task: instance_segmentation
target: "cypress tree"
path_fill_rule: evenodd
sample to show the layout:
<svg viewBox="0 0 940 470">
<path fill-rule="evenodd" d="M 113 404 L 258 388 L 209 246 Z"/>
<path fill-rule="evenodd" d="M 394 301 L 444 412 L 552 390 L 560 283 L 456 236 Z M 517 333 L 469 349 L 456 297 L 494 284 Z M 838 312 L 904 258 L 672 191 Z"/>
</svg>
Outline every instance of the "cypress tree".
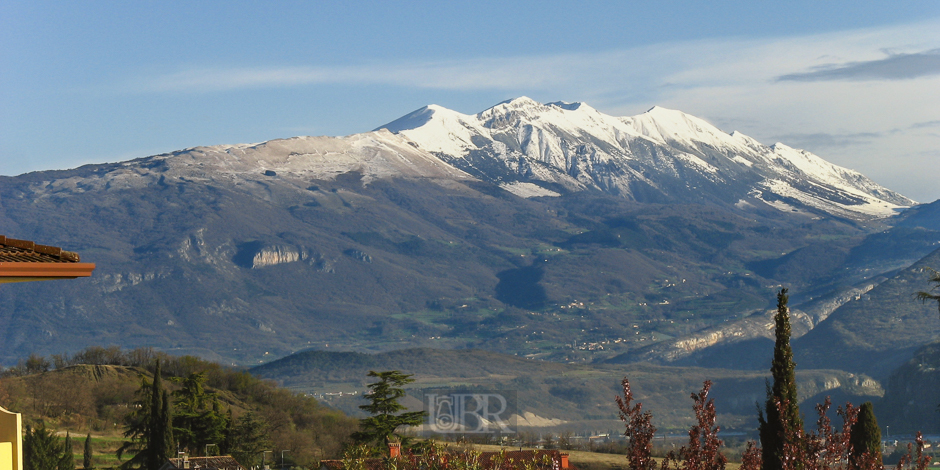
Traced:
<svg viewBox="0 0 940 470">
<path fill-rule="evenodd" d="M 158 470 L 170 458 L 174 445 L 172 435 L 172 419 L 167 392 L 163 389 L 160 364 L 157 360 L 151 391 L 151 398 L 150 415 L 145 462 L 146 470 Z"/>
<path fill-rule="evenodd" d="M 90 433 L 87 434 L 84 444 L 83 459 L 83 470 L 92 470 L 92 461 L 93 451 L 92 449 Z"/>
<path fill-rule="evenodd" d="M 175 442 L 172 424 L 172 411 L 168 392 L 164 390 L 162 394 L 162 412 L 163 424 L 162 429 L 164 446 L 164 451 L 161 455 L 161 465 L 174 455 L 175 447 Z"/>
<path fill-rule="evenodd" d="M 67 432 L 63 445 L 62 452 L 58 465 L 58 470 L 75 470 L 73 448 L 71 438 L 69 432 Z"/>
<path fill-rule="evenodd" d="M 783 453 L 788 431 L 802 430 L 803 424 L 799 413 L 795 375 L 795 365 L 790 344 L 790 328 L 787 289 L 782 288 L 777 296 L 777 311 L 774 317 L 775 325 L 775 346 L 771 372 L 773 383 L 768 386 L 764 412 L 759 414 L 759 432 L 762 450 L 762 470 L 781 470 Z M 782 410 L 778 407 L 778 403 L 783 404 Z"/>
<path fill-rule="evenodd" d="M 867 452 L 872 460 L 877 463 L 882 463 L 881 442 L 881 433 L 873 409 L 873 404 L 869 401 L 861 405 L 856 421 L 851 428 L 850 442 L 852 447 L 852 452 L 850 460 L 850 469 L 859 469 L 865 467 L 863 455 Z"/>
</svg>

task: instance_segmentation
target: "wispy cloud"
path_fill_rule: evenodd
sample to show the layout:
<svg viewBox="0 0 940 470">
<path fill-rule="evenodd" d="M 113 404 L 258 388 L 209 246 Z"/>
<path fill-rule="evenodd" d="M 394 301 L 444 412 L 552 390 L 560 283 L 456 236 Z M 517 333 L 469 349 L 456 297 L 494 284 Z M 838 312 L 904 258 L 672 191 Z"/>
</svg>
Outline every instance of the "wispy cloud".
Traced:
<svg viewBox="0 0 940 470">
<path fill-rule="evenodd" d="M 281 66 L 191 67 L 171 73 L 133 79 L 122 88 L 131 93 L 207 93 L 266 88 L 306 87 L 330 84 L 357 85 L 385 85 L 409 88 L 461 91 L 494 90 L 525 93 L 544 91 L 562 96 L 576 96 L 586 100 L 594 98 L 612 105 L 657 99 L 680 92 L 724 86 L 749 86 L 763 88 L 779 83 L 914 78 L 940 74 L 940 40 L 934 32 L 940 27 L 940 18 L 918 24 L 796 37 L 770 38 L 731 38 L 657 44 L 641 47 L 594 52 L 517 56 L 464 58 L 452 60 L 395 60 L 347 65 L 292 64 Z M 884 57 L 885 49 L 903 51 Z"/>
<path fill-rule="evenodd" d="M 882 137 L 885 133 L 875 132 L 864 132 L 860 133 L 837 134 L 833 133 L 814 133 L 802 134 L 796 133 L 779 135 L 776 140 L 787 143 L 787 145 L 795 147 L 813 149 L 823 149 L 867 144 L 878 138 Z"/>
<path fill-rule="evenodd" d="M 940 49 L 935 49 L 922 52 L 903 54 L 893 54 L 883 59 L 866 61 L 851 62 L 839 65 L 835 64 L 820 66 L 815 71 L 788 74 L 778 77 L 777 81 L 810 81 L 833 80 L 900 80 L 940 74 Z"/>
<path fill-rule="evenodd" d="M 922 129 L 927 128 L 940 127 L 940 120 L 930 120 L 932 121 L 919 122 L 915 123 L 910 126 L 911 129 Z"/>
<path fill-rule="evenodd" d="M 591 81 L 604 77 L 637 75 L 626 62 L 637 50 L 581 54 L 479 58 L 448 61 L 419 61 L 387 63 L 373 63 L 345 66 L 228 67 L 203 68 L 198 67 L 144 79 L 135 80 L 124 87 L 127 92 L 187 92 L 198 93 L 228 91 L 242 89 L 286 87 L 331 84 L 377 84 L 445 90 L 514 89 L 524 88 L 539 89 L 554 88 Z"/>
</svg>

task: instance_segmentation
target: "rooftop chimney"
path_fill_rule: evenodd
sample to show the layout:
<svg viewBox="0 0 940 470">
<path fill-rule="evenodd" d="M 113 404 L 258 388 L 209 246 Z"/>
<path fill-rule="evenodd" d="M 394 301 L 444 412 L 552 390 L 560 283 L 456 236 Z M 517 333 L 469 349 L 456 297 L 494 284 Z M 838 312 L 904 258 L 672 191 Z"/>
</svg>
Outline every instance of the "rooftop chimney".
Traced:
<svg viewBox="0 0 940 470">
<path fill-rule="evenodd" d="M 568 469 L 569 467 L 569 454 L 564 452 L 562 452 L 561 454 L 560 452 L 561 464 L 561 469 Z"/>
<path fill-rule="evenodd" d="M 401 448 L 401 444 L 396 442 L 388 442 L 389 452 L 389 458 L 395 458 L 400 456 Z"/>
</svg>

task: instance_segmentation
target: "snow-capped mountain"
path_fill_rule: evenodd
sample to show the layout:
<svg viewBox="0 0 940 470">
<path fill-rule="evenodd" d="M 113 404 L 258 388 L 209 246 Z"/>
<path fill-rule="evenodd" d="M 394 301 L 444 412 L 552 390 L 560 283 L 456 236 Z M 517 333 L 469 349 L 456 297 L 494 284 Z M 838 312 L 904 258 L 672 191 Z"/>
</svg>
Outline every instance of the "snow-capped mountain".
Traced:
<svg viewBox="0 0 940 470">
<path fill-rule="evenodd" d="M 281 186 L 303 190 L 316 180 L 332 180 L 351 171 L 361 176 L 363 183 L 390 178 L 420 178 L 443 182 L 482 179 L 522 197 L 554 196 L 584 190 L 601 191 L 642 202 L 716 203 L 741 209 L 776 210 L 817 215 L 825 213 L 857 219 L 887 217 L 915 202 L 879 185 L 857 172 L 834 165 L 811 153 L 779 144 L 766 146 L 738 132 L 728 134 L 701 119 L 676 111 L 657 107 L 634 117 L 610 117 L 582 103 L 542 103 L 523 97 L 498 104 L 478 114 L 470 116 L 432 104 L 370 132 L 341 137 L 297 137 L 257 143 L 200 147 L 118 163 L 100 165 L 96 172 L 74 171 L 59 173 L 51 181 L 38 174 L 30 192 L 45 195 L 101 189 L 112 190 L 138 188 L 175 181 L 209 181 L 250 191 L 267 191 L 274 176 Z"/>
<path fill-rule="evenodd" d="M 599 190 L 642 201 L 657 202 L 683 201 L 688 202 L 721 201 L 743 207 L 768 205 L 784 211 L 821 211 L 846 217 L 885 217 L 913 204 L 912 200 L 877 184 L 860 173 L 830 163 L 813 154 L 778 143 L 768 147 L 738 132 L 727 134 L 703 120 L 681 112 L 658 107 L 634 117 L 614 117 L 602 113 L 583 103 L 540 103 L 522 96 L 499 104 L 476 115 L 467 115 L 432 104 L 381 127 L 406 138 L 419 148 L 433 153 L 447 162 L 479 178 L 493 182 L 521 196 L 549 196 L 568 191 Z"/>
</svg>

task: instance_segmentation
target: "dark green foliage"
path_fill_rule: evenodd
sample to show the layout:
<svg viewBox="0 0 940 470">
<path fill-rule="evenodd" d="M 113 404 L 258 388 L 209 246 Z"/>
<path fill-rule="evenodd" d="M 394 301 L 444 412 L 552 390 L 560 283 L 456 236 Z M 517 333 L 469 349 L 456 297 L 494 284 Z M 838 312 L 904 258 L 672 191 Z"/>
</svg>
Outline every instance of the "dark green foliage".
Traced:
<svg viewBox="0 0 940 470">
<path fill-rule="evenodd" d="M 423 420 L 426 415 L 425 411 L 398 413 L 406 409 L 398 400 L 405 396 L 403 386 L 414 381 L 410 375 L 394 370 L 380 372 L 370 371 L 368 376 L 377 378 L 380 380 L 369 385 L 370 391 L 363 396 L 371 402 L 359 408 L 368 412 L 371 416 L 360 420 L 360 430 L 353 434 L 354 441 L 360 444 L 373 445 L 384 443 L 392 437 L 400 426 L 416 426 L 422 424 Z"/>
<path fill-rule="evenodd" d="M 154 375 L 151 394 L 152 403 L 151 410 L 151 420 L 152 426 L 150 430 L 149 445 L 146 460 L 147 470 L 158 470 L 170 457 L 174 456 L 175 447 L 172 432 L 172 412 L 169 405 L 168 393 L 163 387 L 159 360 Z"/>
<path fill-rule="evenodd" d="M 83 455 L 83 470 L 91 470 L 93 467 L 92 461 L 93 457 L 93 452 L 90 433 L 86 437 L 84 444 Z"/>
<path fill-rule="evenodd" d="M 138 398 L 135 402 L 137 409 L 126 417 L 124 436 L 131 439 L 123 443 L 116 453 L 120 459 L 126 451 L 136 454 L 122 465 L 123 469 L 133 469 L 156 470 L 175 454 L 175 444 L 172 434 L 172 412 L 170 408 L 168 392 L 163 388 L 160 361 L 157 361 L 152 382 L 147 382 L 145 378 L 141 378 L 141 386 L 137 393 Z"/>
<path fill-rule="evenodd" d="M 231 428 L 230 439 L 227 443 L 228 450 L 236 460 L 246 466 L 251 467 L 261 464 L 262 450 L 270 450 L 271 442 L 268 436 L 269 428 L 264 419 L 252 412 L 248 412 L 235 421 Z"/>
<path fill-rule="evenodd" d="M 221 405 L 215 395 L 206 392 L 204 385 L 206 378 L 205 373 L 193 373 L 184 378 L 177 381 L 182 384 L 182 388 L 174 392 L 173 432 L 180 448 L 184 449 L 191 455 L 197 455 L 205 450 L 207 444 L 220 444 L 224 439 L 224 433 L 228 427 L 227 416 L 222 410 Z"/>
<path fill-rule="evenodd" d="M 930 268 L 923 268 L 923 270 L 930 273 L 929 283 L 933 284 L 932 291 L 940 291 L 940 272 Z M 932 301 L 936 300 L 938 303 L 938 310 L 940 310 L 940 294 L 936 294 L 928 291 L 921 291 L 916 293 L 917 298 L 924 302 Z"/>
<path fill-rule="evenodd" d="M 775 324 L 775 343 L 773 361 L 771 366 L 772 384 L 768 386 L 767 397 L 763 413 L 759 414 L 759 430 L 762 452 L 762 470 L 781 470 L 783 466 L 781 461 L 788 436 L 795 435 L 793 431 L 802 429 L 802 420 L 799 413 L 794 361 L 790 341 L 790 328 L 787 289 L 783 288 L 778 294 L 777 311 L 774 318 Z"/>
<path fill-rule="evenodd" d="M 866 452 L 869 458 L 877 462 L 881 462 L 882 458 L 882 445 L 881 434 L 879 426 L 873 410 L 873 405 L 870 401 L 862 404 L 859 410 L 856 421 L 851 428 L 851 433 L 850 442 L 852 449 L 850 460 L 850 468 L 858 469 L 864 467 L 865 457 Z"/>
<path fill-rule="evenodd" d="M 34 429 L 29 426 L 26 427 L 23 438 L 23 458 L 24 470 L 60 470 L 65 448 L 59 442 L 52 430 L 47 430 L 44 424 L 40 423 L 38 427 Z"/>
<path fill-rule="evenodd" d="M 129 439 L 120 446 L 115 454 L 121 460 L 126 452 L 132 454 L 132 458 L 122 464 L 122 469 L 136 469 L 145 467 L 146 451 L 149 447 L 152 414 L 151 410 L 152 402 L 152 383 L 142 376 L 141 383 L 136 393 L 137 397 L 132 405 L 134 410 L 125 417 L 125 426 L 124 437 Z"/>
<path fill-rule="evenodd" d="M 62 453 L 57 468 L 60 470 L 75 470 L 74 457 L 72 450 L 72 441 L 69 432 L 66 432 L 66 436 L 62 445 Z"/>
<path fill-rule="evenodd" d="M 157 437 L 161 440 L 162 444 L 158 447 L 154 453 L 156 458 L 155 461 L 159 459 L 160 465 L 151 470 L 157 470 L 170 458 L 176 456 L 176 442 L 174 438 L 172 424 L 173 420 L 172 409 L 170 404 L 169 393 L 164 389 L 161 394 L 162 398 L 161 415 L 161 425 L 158 431 Z"/>
</svg>

